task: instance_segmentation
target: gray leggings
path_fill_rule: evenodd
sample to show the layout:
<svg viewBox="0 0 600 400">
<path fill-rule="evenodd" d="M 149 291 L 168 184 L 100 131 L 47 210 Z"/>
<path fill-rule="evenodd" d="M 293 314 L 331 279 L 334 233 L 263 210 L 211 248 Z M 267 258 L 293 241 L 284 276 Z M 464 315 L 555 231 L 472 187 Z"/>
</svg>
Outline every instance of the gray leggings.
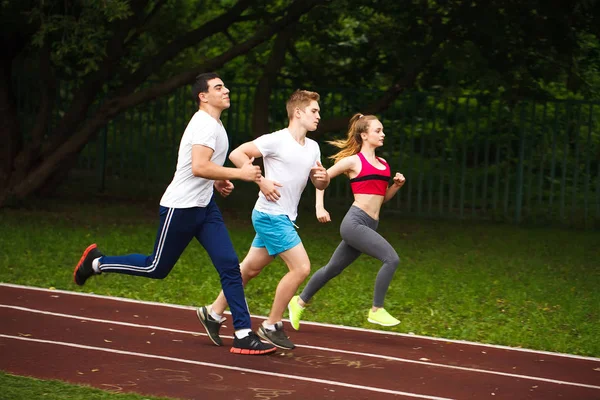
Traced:
<svg viewBox="0 0 600 400">
<path fill-rule="evenodd" d="M 327 282 L 339 274 L 363 253 L 380 260 L 383 264 L 377 275 L 375 284 L 373 306 L 382 308 L 387 290 L 399 263 L 398 255 L 392 246 L 377 232 L 378 221 L 372 218 L 359 207 L 351 206 L 341 223 L 340 230 L 342 240 L 327 265 L 315 272 L 300 295 L 300 299 L 307 303 Z"/>
</svg>

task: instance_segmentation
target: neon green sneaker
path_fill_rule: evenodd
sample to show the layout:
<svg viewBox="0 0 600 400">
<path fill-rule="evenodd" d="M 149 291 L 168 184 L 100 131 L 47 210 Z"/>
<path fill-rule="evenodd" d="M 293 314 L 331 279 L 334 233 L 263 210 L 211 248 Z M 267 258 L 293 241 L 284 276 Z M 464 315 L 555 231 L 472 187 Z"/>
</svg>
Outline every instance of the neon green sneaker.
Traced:
<svg viewBox="0 0 600 400">
<path fill-rule="evenodd" d="M 379 308 L 376 312 L 369 310 L 368 318 L 368 322 L 385 326 L 394 326 L 400 323 L 400 320 L 393 317 L 383 308 Z"/>
<path fill-rule="evenodd" d="M 290 301 L 288 305 L 288 309 L 290 322 L 292 326 L 295 330 L 299 330 L 301 317 L 305 309 L 306 308 L 299 305 L 298 302 L 299 296 L 294 296 Z"/>
</svg>

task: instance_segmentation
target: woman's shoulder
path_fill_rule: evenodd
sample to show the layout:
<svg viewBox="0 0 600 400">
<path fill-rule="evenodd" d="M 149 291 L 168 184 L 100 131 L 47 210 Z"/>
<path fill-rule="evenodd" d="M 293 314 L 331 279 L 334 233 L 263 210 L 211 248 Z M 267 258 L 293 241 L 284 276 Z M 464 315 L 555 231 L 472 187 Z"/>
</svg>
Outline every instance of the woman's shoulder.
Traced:
<svg viewBox="0 0 600 400">
<path fill-rule="evenodd" d="M 355 169 L 362 164 L 362 162 L 360 158 L 359 153 L 351 155 L 350 155 L 343 158 L 338 161 L 338 163 L 340 163 L 345 167 L 347 167 L 344 169 Z"/>
<path fill-rule="evenodd" d="M 344 157 L 339 160 L 341 161 L 346 160 L 346 162 L 352 161 L 353 162 L 360 162 L 360 158 L 359 154 L 361 153 L 357 153 L 355 154 L 349 155 Z"/>
</svg>

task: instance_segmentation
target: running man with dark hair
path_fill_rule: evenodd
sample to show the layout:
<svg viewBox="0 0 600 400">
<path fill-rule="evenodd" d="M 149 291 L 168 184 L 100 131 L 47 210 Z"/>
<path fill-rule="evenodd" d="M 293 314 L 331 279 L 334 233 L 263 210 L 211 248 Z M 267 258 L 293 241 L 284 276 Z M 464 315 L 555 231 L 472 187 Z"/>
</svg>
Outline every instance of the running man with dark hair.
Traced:
<svg viewBox="0 0 600 400">
<path fill-rule="evenodd" d="M 223 220 L 222 214 L 214 199 L 214 190 L 226 198 L 234 188 L 230 179 L 257 181 L 261 179 L 260 167 L 253 165 L 253 158 L 249 158 L 235 168 L 223 167 L 229 145 L 227 133 L 220 119 L 221 113 L 230 107 L 229 90 L 216 73 L 199 74 L 191 90 L 198 103 L 198 109 L 189 122 L 180 142 L 176 171 L 160 202 L 160 222 L 153 253 L 149 255 L 133 254 L 122 256 L 104 256 L 93 243 L 83 254 L 74 271 L 74 280 L 77 285 L 84 285 L 87 279 L 94 275 L 104 273 L 118 273 L 163 280 L 170 272 L 191 240 L 195 238 L 206 250 L 219 274 L 223 291 L 231 309 L 235 334 L 231 353 L 256 355 L 271 353 L 277 349 L 273 346 L 262 342 L 252 330 L 250 317 L 245 297 L 238 259 Z"/>
</svg>

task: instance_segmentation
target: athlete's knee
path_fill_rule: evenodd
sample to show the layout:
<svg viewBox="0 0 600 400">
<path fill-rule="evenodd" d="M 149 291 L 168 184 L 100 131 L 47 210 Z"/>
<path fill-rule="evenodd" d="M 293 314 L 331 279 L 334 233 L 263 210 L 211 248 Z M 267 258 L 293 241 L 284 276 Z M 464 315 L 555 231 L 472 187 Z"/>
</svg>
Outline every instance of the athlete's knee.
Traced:
<svg viewBox="0 0 600 400">
<path fill-rule="evenodd" d="M 161 280 L 166 278 L 170 273 L 174 266 L 174 264 L 172 263 L 159 262 L 154 269 L 154 270 L 149 273 L 149 277 L 153 279 L 157 279 Z"/>
<path fill-rule="evenodd" d="M 230 260 L 229 262 L 223 263 L 215 264 L 215 268 L 216 268 L 219 274 L 221 281 L 234 281 L 239 279 L 241 280 L 242 275 L 240 267 L 236 260 Z"/>
<path fill-rule="evenodd" d="M 294 269 L 294 272 L 298 278 L 303 280 L 307 278 L 310 274 L 310 270 L 311 266 L 309 261 L 299 266 Z"/>
<path fill-rule="evenodd" d="M 398 254 L 395 252 L 392 253 L 394 254 L 390 254 L 385 263 L 387 265 L 391 268 L 395 270 L 396 270 L 400 263 L 400 260 Z"/>
<path fill-rule="evenodd" d="M 240 267 L 241 274 L 243 279 L 245 283 L 259 275 L 262 270 L 263 269 L 251 268 L 243 264 L 241 264 Z"/>
<path fill-rule="evenodd" d="M 250 279 L 255 277 L 260 274 L 264 267 L 270 262 L 261 258 L 247 256 L 240 264 L 240 268 L 242 275 L 250 278 Z"/>
<path fill-rule="evenodd" d="M 303 280 L 307 278 L 310 274 L 310 265 L 309 263 L 306 267 L 301 270 Z"/>
<path fill-rule="evenodd" d="M 332 264 L 327 264 L 327 265 L 323 267 L 319 270 L 318 271 L 324 279 L 329 280 L 341 274 L 341 273 L 344 269 L 344 267 L 340 265 Z"/>
<path fill-rule="evenodd" d="M 236 255 L 232 255 L 228 257 L 226 256 L 222 256 L 213 259 L 213 264 L 217 270 L 221 273 L 229 273 L 233 272 L 234 274 L 240 272 L 240 265 L 239 260 Z"/>
<path fill-rule="evenodd" d="M 170 273 L 170 269 L 166 270 L 157 270 L 153 272 L 153 273 L 149 275 L 150 278 L 155 279 L 161 280 L 166 278 L 169 274 Z"/>
</svg>

